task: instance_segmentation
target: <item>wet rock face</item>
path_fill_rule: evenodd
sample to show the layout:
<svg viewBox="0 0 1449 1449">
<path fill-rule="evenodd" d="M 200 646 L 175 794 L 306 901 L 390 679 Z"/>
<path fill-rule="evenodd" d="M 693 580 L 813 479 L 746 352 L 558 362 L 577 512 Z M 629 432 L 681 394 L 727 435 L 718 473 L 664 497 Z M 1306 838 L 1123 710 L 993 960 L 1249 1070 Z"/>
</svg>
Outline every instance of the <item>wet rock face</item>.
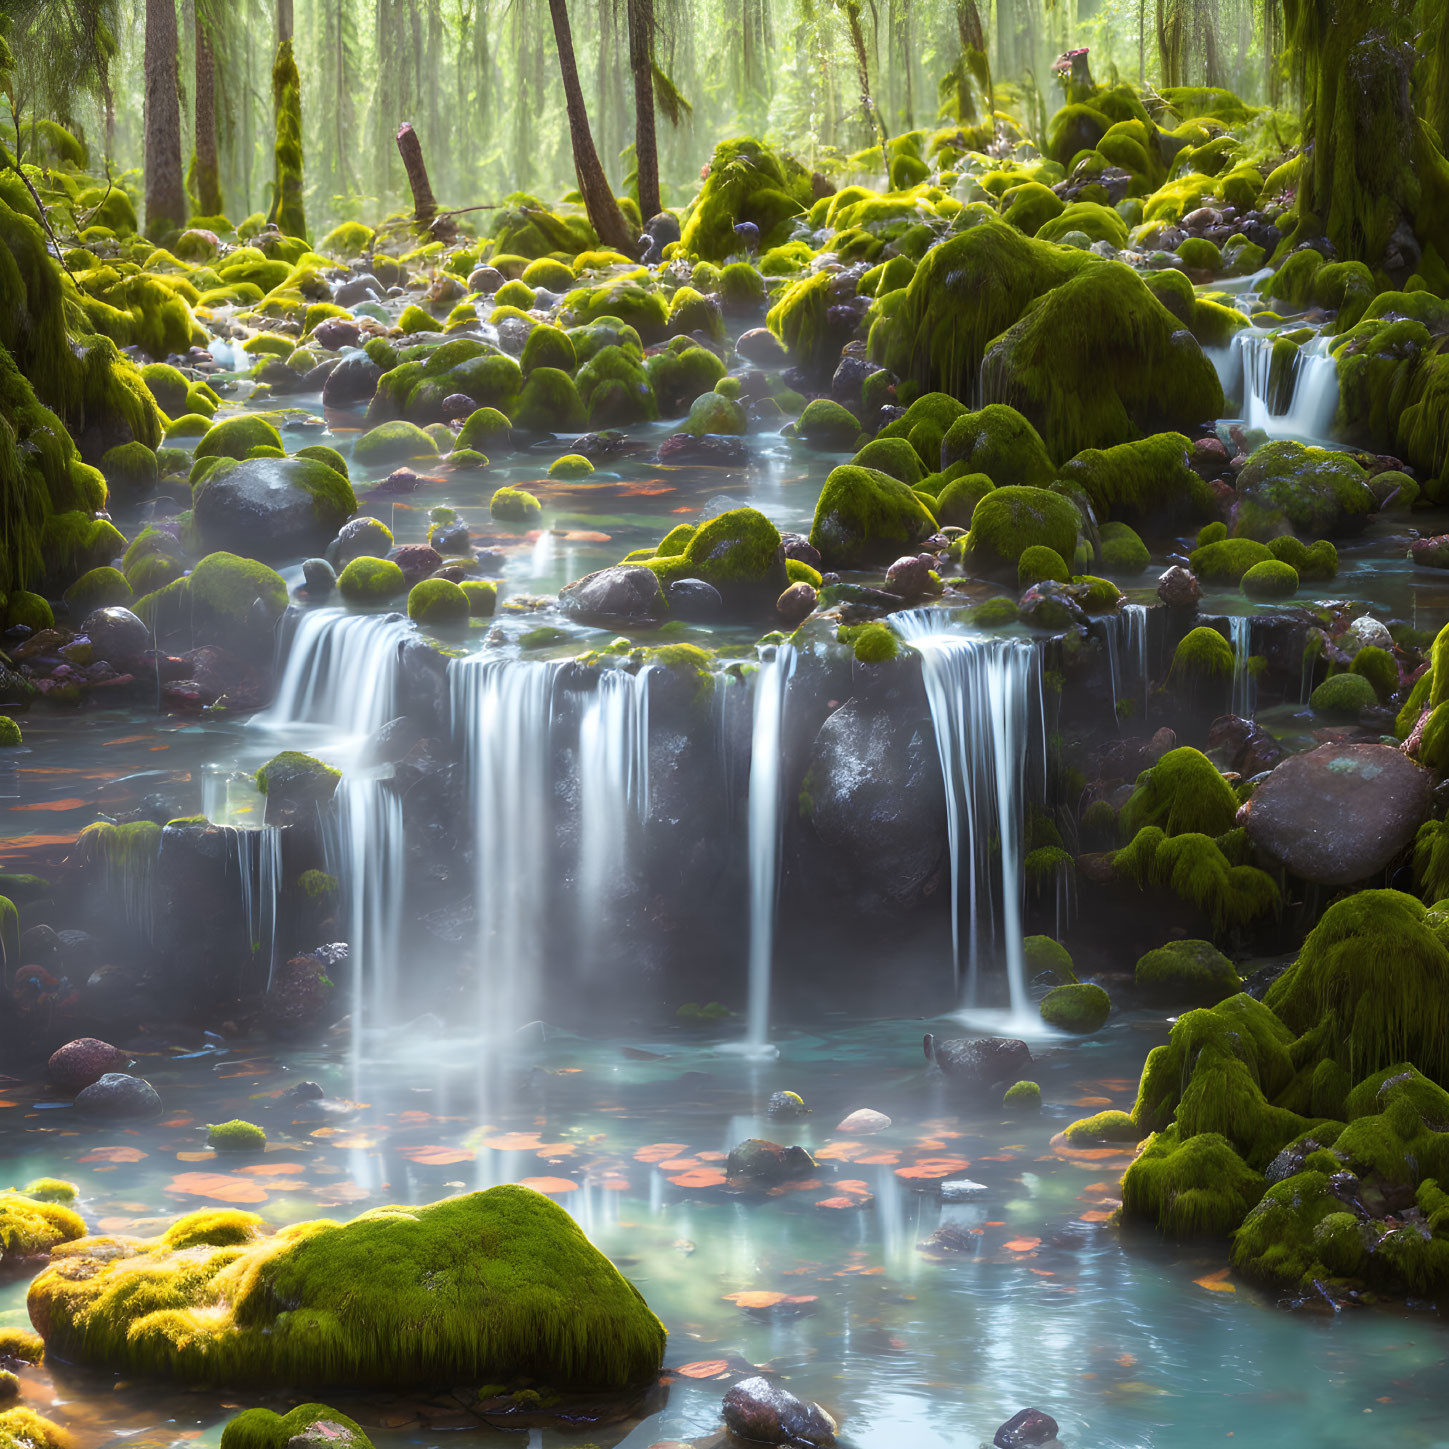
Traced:
<svg viewBox="0 0 1449 1449">
<path fill-rule="evenodd" d="M 929 728 L 911 710 L 852 699 L 829 716 L 816 736 L 800 802 L 835 887 L 867 911 L 888 912 L 916 907 L 934 892 L 942 877 L 947 851 L 944 793 L 937 750 Z"/>
<path fill-rule="evenodd" d="M 927 1033 L 923 1042 L 926 1059 L 934 1062 L 951 1085 L 966 1091 L 984 1093 L 997 1084 L 1019 1081 L 1031 1067 L 1032 1059 L 1026 1043 L 1017 1039 L 994 1037 L 937 1039 Z"/>
<path fill-rule="evenodd" d="M 1031 1446 L 1053 1443 L 1057 1440 L 1058 1426 L 1056 1421 L 1039 1409 L 1029 1408 L 1020 1411 L 999 1427 L 993 1439 L 993 1445 L 998 1449 L 1027 1449 Z"/>
<path fill-rule="evenodd" d="M 93 611 L 84 621 L 83 631 L 91 640 L 93 656 L 121 669 L 140 663 L 152 646 L 151 631 L 135 613 L 123 607 L 113 606 Z"/>
<path fill-rule="evenodd" d="M 783 1388 L 761 1376 L 754 1376 L 733 1386 L 723 1398 L 722 1413 L 725 1423 L 732 1433 L 745 1440 L 769 1444 L 816 1446 L 823 1449 L 835 1443 L 835 1422 L 818 1405 L 805 1403 Z"/>
<path fill-rule="evenodd" d="M 1240 815 L 1255 846 L 1299 878 L 1322 885 L 1345 886 L 1376 876 L 1408 848 L 1429 809 L 1432 775 L 1392 747 L 1377 744 L 1325 745 L 1282 762 L 1259 786 Z"/>
<path fill-rule="evenodd" d="M 78 1093 L 108 1074 L 121 1073 L 130 1061 L 129 1055 L 106 1042 L 93 1038 L 82 1038 L 67 1043 L 55 1051 L 49 1059 L 48 1074 L 50 1081 L 58 1087 Z"/>
<path fill-rule="evenodd" d="M 1282 761 L 1284 754 L 1282 748 L 1269 732 L 1255 721 L 1230 715 L 1221 717 L 1212 724 L 1208 739 L 1208 748 L 1221 751 L 1227 767 L 1249 777 L 1274 768 Z"/>
<path fill-rule="evenodd" d="M 111 1120 L 145 1119 L 158 1115 L 162 1109 L 161 1099 L 151 1084 L 144 1079 L 117 1072 L 107 1072 L 79 1093 L 76 1099 L 76 1107 L 86 1115 Z"/>
<path fill-rule="evenodd" d="M 775 1183 L 809 1177 L 815 1170 L 815 1162 L 804 1148 L 797 1146 L 785 1146 L 764 1140 L 751 1138 L 741 1142 L 731 1149 L 726 1166 L 727 1175 L 732 1179 L 762 1184 Z"/>
<path fill-rule="evenodd" d="M 615 565 L 588 575 L 568 585 L 560 594 L 559 604 L 564 613 L 583 622 L 597 623 L 605 626 L 651 622 L 663 617 L 664 602 L 657 577 L 651 570 L 640 565 Z"/>
</svg>

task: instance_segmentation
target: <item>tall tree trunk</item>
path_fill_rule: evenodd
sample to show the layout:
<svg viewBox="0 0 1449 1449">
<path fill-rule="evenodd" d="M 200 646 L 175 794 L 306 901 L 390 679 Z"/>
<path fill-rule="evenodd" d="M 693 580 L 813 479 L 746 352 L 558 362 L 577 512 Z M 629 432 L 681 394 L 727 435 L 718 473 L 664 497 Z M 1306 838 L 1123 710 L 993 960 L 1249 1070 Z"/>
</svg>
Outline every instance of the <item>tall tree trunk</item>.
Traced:
<svg viewBox="0 0 1449 1449">
<path fill-rule="evenodd" d="M 273 69 L 273 87 L 275 126 L 274 162 L 275 190 L 269 218 L 285 235 L 306 238 L 306 229 L 303 184 L 303 155 L 300 80 L 291 40 L 283 40 L 279 46 Z"/>
<path fill-rule="evenodd" d="M 180 113 L 177 83 L 178 30 L 174 0 L 146 0 L 145 61 L 145 136 L 144 159 L 146 200 L 146 230 L 154 241 L 167 231 L 181 226 L 187 217 L 180 139 Z"/>
<path fill-rule="evenodd" d="M 198 202 L 202 213 L 207 216 L 219 216 L 224 210 L 220 178 L 217 142 L 214 87 L 215 77 L 213 51 L 207 15 L 197 14 L 195 60 L 195 174 Z"/>
<path fill-rule="evenodd" d="M 420 226 L 431 222 L 438 209 L 430 182 L 418 136 L 410 123 L 403 122 L 395 135 L 414 203 L 414 219 Z"/>
<path fill-rule="evenodd" d="M 294 34 L 294 9 L 293 0 L 277 0 L 277 34 L 278 44 L 291 40 Z"/>
<path fill-rule="evenodd" d="M 578 75 L 566 0 L 548 0 L 565 94 L 568 122 L 577 178 L 591 224 L 604 244 L 631 256 L 637 254 L 637 239 L 631 236 L 595 150 Z"/>
<path fill-rule="evenodd" d="M 627 9 L 630 66 L 633 76 L 636 119 L 635 146 L 639 205 L 645 222 L 661 211 L 653 79 L 654 0 L 628 0 Z"/>
</svg>

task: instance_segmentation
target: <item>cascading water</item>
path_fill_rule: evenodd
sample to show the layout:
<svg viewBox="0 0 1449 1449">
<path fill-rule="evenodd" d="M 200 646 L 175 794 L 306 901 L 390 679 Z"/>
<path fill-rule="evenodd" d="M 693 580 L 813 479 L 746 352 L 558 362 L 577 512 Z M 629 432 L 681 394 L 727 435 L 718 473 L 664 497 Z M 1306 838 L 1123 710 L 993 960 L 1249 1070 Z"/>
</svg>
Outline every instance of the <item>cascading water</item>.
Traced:
<svg viewBox="0 0 1449 1449">
<path fill-rule="evenodd" d="M 782 740 L 788 684 L 795 671 L 797 656 L 793 645 L 782 643 L 762 648 L 754 685 L 752 742 L 748 797 L 749 917 L 750 924 L 747 1049 L 752 1055 L 766 1052 L 768 1043 L 771 982 L 781 839 L 780 801 Z"/>
<path fill-rule="evenodd" d="M 1331 439 L 1338 402 L 1337 362 L 1328 352 L 1329 338 L 1320 335 L 1292 350 L 1285 362 L 1279 336 L 1259 328 L 1244 328 L 1235 334 L 1228 346 L 1209 349 L 1222 381 L 1225 393 L 1241 400 L 1243 422 L 1249 427 L 1263 430 L 1270 438 L 1320 442 Z"/>
<path fill-rule="evenodd" d="M 300 725 L 326 725 L 346 734 L 364 734 L 374 731 L 398 713 L 398 647 L 413 633 L 413 627 L 403 615 L 351 615 L 340 609 L 324 608 L 303 612 L 284 641 L 285 664 L 272 706 L 255 718 L 254 724 L 264 729 L 285 730 Z"/>
<path fill-rule="evenodd" d="M 1135 711 L 1139 704 L 1145 719 L 1149 683 L 1148 648 L 1149 611 L 1146 605 L 1124 603 L 1116 613 L 1104 619 L 1114 714 L 1121 721 L 1123 714 L 1122 705 L 1130 703 Z"/>
<path fill-rule="evenodd" d="M 1040 672 L 1035 648 L 1024 640 L 966 635 L 946 611 L 914 610 L 891 616 L 894 630 L 918 652 L 944 778 L 952 880 L 953 962 L 960 982 L 962 947 L 962 881 L 966 888 L 966 1004 L 975 1005 L 983 944 L 999 940 L 1005 965 L 1011 1015 L 1026 1019 L 1028 1010 L 1021 928 L 1023 815 L 1030 701 L 1035 696 L 1038 719 L 1042 717 Z M 993 834 L 999 841 L 999 868 L 992 855 Z"/>
<path fill-rule="evenodd" d="M 526 662 L 504 657 L 474 656 L 452 662 L 449 669 L 454 729 L 461 736 L 469 781 L 474 840 L 476 934 L 479 946 L 477 1018 L 484 1037 L 495 1037 L 528 1022 L 536 1012 L 535 988 L 543 966 L 544 926 L 549 920 L 548 882 L 554 877 L 550 864 L 554 696 L 561 665 L 555 662 Z"/>
<path fill-rule="evenodd" d="M 1256 704 L 1256 681 L 1251 666 L 1251 642 L 1253 619 L 1249 616 L 1230 616 L 1228 620 L 1230 641 L 1232 645 L 1234 660 L 1232 688 L 1231 713 L 1243 718 L 1251 718 Z"/>
<path fill-rule="evenodd" d="M 580 842 L 579 880 L 580 938 L 593 966 L 601 965 L 598 955 L 601 944 L 610 938 L 611 904 L 616 894 L 613 887 L 626 867 L 631 827 L 647 818 L 649 795 L 649 668 L 633 673 L 618 668 L 603 672 L 583 711 L 579 728 Z"/>
</svg>

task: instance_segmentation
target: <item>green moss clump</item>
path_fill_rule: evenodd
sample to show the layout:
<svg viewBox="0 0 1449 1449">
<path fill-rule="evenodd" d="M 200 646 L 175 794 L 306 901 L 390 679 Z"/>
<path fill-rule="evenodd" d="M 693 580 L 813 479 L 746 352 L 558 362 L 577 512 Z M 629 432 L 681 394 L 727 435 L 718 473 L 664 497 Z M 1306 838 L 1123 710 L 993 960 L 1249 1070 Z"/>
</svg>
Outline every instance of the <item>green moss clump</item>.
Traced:
<svg viewBox="0 0 1449 1449">
<path fill-rule="evenodd" d="M 125 1373 L 160 1373 L 187 1382 L 277 1386 L 294 1383 L 400 1391 L 461 1383 L 545 1382 L 560 1390 L 618 1390 L 654 1380 L 662 1359 L 666 1333 L 641 1296 L 593 1246 L 565 1210 L 527 1187 L 507 1185 L 418 1208 L 386 1206 L 344 1225 L 326 1221 L 295 1224 L 252 1244 L 178 1253 L 163 1238 L 147 1241 L 129 1258 L 82 1250 L 36 1279 L 28 1297 L 32 1317 L 57 1355 Z"/>
<path fill-rule="evenodd" d="M 320 1424 L 336 1425 L 346 1433 L 332 1438 L 338 1449 L 372 1449 L 371 1442 L 356 1423 L 347 1416 L 323 1404 L 307 1403 L 294 1408 L 283 1416 L 261 1408 L 247 1410 L 236 1416 L 223 1429 L 220 1449 L 286 1449 L 292 1439 Z"/>
<path fill-rule="evenodd" d="M 1170 941 L 1140 957 L 1134 970 L 1137 988 L 1156 999 L 1179 1005 L 1210 1006 L 1243 990 L 1243 984 L 1230 960 L 1208 941 L 1182 939 Z"/>
<path fill-rule="evenodd" d="M 1086 1034 L 1097 1031 L 1105 1024 L 1111 1009 L 1110 999 L 1104 989 L 1094 984 L 1077 982 L 1053 988 L 1043 999 L 1040 1005 L 1041 1017 L 1050 1025 L 1073 1033 Z"/>
<path fill-rule="evenodd" d="M 318 869 L 310 869 L 302 873 L 298 878 L 297 885 L 308 900 L 324 900 L 337 897 L 339 889 L 339 883 L 336 877 Z"/>
<path fill-rule="evenodd" d="M 1052 986 L 1071 984 L 1077 980 L 1071 955 L 1059 942 L 1049 936 L 1037 935 L 1024 938 L 1022 943 L 1025 968 L 1032 980 L 1047 980 Z"/>
<path fill-rule="evenodd" d="M 1162 433 L 1103 449 L 1084 449 L 1062 467 L 1060 476 L 1084 490 L 1100 520 L 1110 519 L 1162 529 L 1210 515 L 1216 504 L 1212 489 L 1188 465 L 1190 447 L 1187 438 L 1178 433 Z"/>
<path fill-rule="evenodd" d="M 23 745 L 23 734 L 20 726 L 13 716 L 0 714 L 0 748 L 14 748 Z"/>
<path fill-rule="evenodd" d="M 708 174 L 683 224 L 681 245 L 685 255 L 721 264 L 742 247 L 733 227 L 747 221 L 757 227 L 762 253 L 785 243 L 797 218 L 803 219 L 813 201 L 809 173 L 797 162 L 748 137 L 719 142 L 711 158 Z"/>
<path fill-rule="evenodd" d="M 405 590 L 406 582 L 403 572 L 398 564 L 390 560 L 361 555 L 348 563 L 338 578 L 337 589 L 344 601 L 355 606 L 377 605 L 395 598 Z"/>
<path fill-rule="evenodd" d="M 1248 570 L 1258 564 L 1271 560 L 1273 556 L 1265 545 L 1251 538 L 1237 537 L 1210 542 L 1193 550 L 1189 557 L 1190 566 L 1198 576 L 1208 582 L 1239 583 Z"/>
<path fill-rule="evenodd" d="M 1074 555 L 1081 518 L 1073 504 L 1065 498 L 1041 488 L 1012 486 L 995 488 L 976 504 L 966 550 L 976 564 L 994 568 L 1008 567 L 1014 571 L 1022 554 L 1033 545 L 1049 548 L 1064 560 Z"/>
<path fill-rule="evenodd" d="M 541 517 L 542 505 L 536 497 L 525 490 L 505 485 L 494 492 L 490 501 L 490 515 L 500 521 L 524 524 L 534 523 Z"/>
<path fill-rule="evenodd" d="M 24 1328 L 0 1328 L 0 1358 L 35 1364 L 42 1363 L 44 1355 L 44 1343 L 38 1334 Z"/>
<path fill-rule="evenodd" d="M 199 459 L 211 457 L 226 457 L 240 460 L 246 458 L 254 447 L 265 446 L 282 449 L 282 439 L 276 427 L 267 418 L 255 413 L 247 413 L 234 416 L 213 424 L 205 433 L 197 445 L 194 456 Z"/>
<path fill-rule="evenodd" d="M 0 1412 L 0 1449 L 73 1449 L 74 1441 L 69 1433 L 58 1425 L 27 1408 L 15 1407 Z"/>
<path fill-rule="evenodd" d="M 318 758 L 298 751 L 288 750 L 275 756 L 256 771 L 254 781 L 258 792 L 268 798 L 269 805 L 280 800 L 291 805 L 303 803 L 322 805 L 331 800 L 341 779 L 341 772 Z"/>
<path fill-rule="evenodd" d="M 680 426 L 680 431 L 696 436 L 715 435 L 743 436 L 748 430 L 748 420 L 742 404 L 717 388 L 696 397 L 686 418 Z M 721 385 L 732 380 L 721 379 Z"/>
<path fill-rule="evenodd" d="M 237 1119 L 223 1123 L 210 1125 L 208 1129 L 208 1146 L 219 1152 L 246 1152 L 264 1150 L 266 1143 L 266 1134 L 263 1129 L 253 1124 Z"/>
<path fill-rule="evenodd" d="M 588 415 L 588 426 L 595 428 L 613 426 L 622 427 L 641 422 L 654 420 L 658 415 L 658 407 L 649 383 L 649 379 L 639 360 L 625 346 L 610 344 L 599 349 L 582 364 L 577 377 L 578 391 Z"/>
<path fill-rule="evenodd" d="M 118 605 L 129 607 L 133 600 L 133 591 L 124 574 L 112 565 L 88 571 L 67 588 L 62 596 L 75 623 L 79 624 L 95 609 Z"/>
<path fill-rule="evenodd" d="M 1013 408 L 1001 403 L 994 403 L 974 412 L 964 413 L 952 422 L 942 437 L 938 465 L 944 469 L 959 463 L 964 473 L 985 474 L 998 486 L 1043 486 L 1050 482 L 1056 471 L 1039 434 L 1029 421 Z"/>
<path fill-rule="evenodd" d="M 914 449 L 906 439 L 898 437 L 887 438 L 881 437 L 873 440 L 860 449 L 850 461 L 854 466 L 868 468 L 885 473 L 912 488 L 917 487 L 926 475 L 926 471 Z"/>
<path fill-rule="evenodd" d="M 935 499 L 935 512 L 940 526 L 969 529 L 978 503 L 996 487 L 985 474 L 968 474 L 954 479 L 941 488 Z"/>
<path fill-rule="evenodd" d="M 587 477 L 595 471 L 593 464 L 587 457 L 579 454 L 565 454 L 554 460 L 549 467 L 549 476 L 569 479 Z"/>
<path fill-rule="evenodd" d="M 417 623 L 435 627 L 459 625 L 466 622 L 471 612 L 468 597 L 458 584 L 446 579 L 433 578 L 423 580 L 413 586 L 408 596 L 407 605 L 408 617 Z"/>
<path fill-rule="evenodd" d="M 1175 651 L 1169 677 L 1172 682 L 1194 691 L 1212 687 L 1216 682 L 1231 679 L 1235 666 L 1234 650 L 1223 634 L 1206 626 L 1198 626 L 1191 630 L 1179 643 Z"/>
<path fill-rule="evenodd" d="M 1139 575 L 1151 564 L 1151 553 L 1139 535 L 1130 526 L 1120 522 L 1107 522 L 1099 526 L 1101 566 L 1111 573 L 1121 575 Z"/>
<path fill-rule="evenodd" d="M 1248 1166 L 1225 1137 L 1208 1131 L 1183 1138 L 1175 1126 L 1153 1136 L 1127 1170 L 1122 1182 L 1124 1214 L 1156 1221 L 1161 1231 L 1175 1238 L 1226 1237 L 1257 1203 L 1267 1186 L 1262 1174 Z"/>
<path fill-rule="evenodd" d="M 28 1182 L 21 1191 L 27 1196 L 38 1201 L 69 1203 L 74 1201 L 78 1195 L 78 1190 L 74 1184 L 64 1180 L 50 1177 L 42 1177 Z"/>
<path fill-rule="evenodd" d="M 54 627 L 54 616 L 50 604 L 43 596 L 18 589 L 9 595 L 4 605 L 4 619 L 6 629 L 21 626 L 36 632 Z"/>
<path fill-rule="evenodd" d="M 810 534 L 810 543 L 819 551 L 827 568 L 857 568 L 871 562 L 888 563 L 936 532 L 936 521 L 926 503 L 904 483 L 881 471 L 847 464 L 836 468 L 829 474 L 819 496 Z"/>
<path fill-rule="evenodd" d="M 425 431 L 414 424 L 403 420 L 391 420 L 371 429 L 356 441 L 353 448 L 353 459 L 362 466 L 379 466 L 438 456 L 438 446 Z"/>
<path fill-rule="evenodd" d="M 465 580 L 459 586 L 468 602 L 470 617 L 491 617 L 496 609 L 498 590 L 497 584 L 491 581 Z"/>
<path fill-rule="evenodd" d="M 652 390 L 661 416 L 672 417 L 685 412 L 697 397 L 712 390 L 726 375 L 725 363 L 713 352 L 700 346 L 677 347 L 673 345 L 647 357 L 644 364 L 647 380 Z"/>
<path fill-rule="evenodd" d="M 502 412 L 492 407 L 483 407 L 469 415 L 455 441 L 455 450 L 472 450 L 488 455 L 508 451 L 511 428 L 509 418 Z"/>
<path fill-rule="evenodd" d="M 83 1237 L 86 1231 L 83 1219 L 71 1209 L 58 1203 L 37 1201 L 24 1193 L 13 1191 L 0 1191 L 0 1259 L 34 1257 L 48 1253 L 57 1245 Z"/>
<path fill-rule="evenodd" d="M 1132 834 L 1147 826 L 1158 826 L 1169 836 L 1192 832 L 1218 837 L 1233 828 L 1239 802 L 1231 786 L 1207 757 L 1192 747 L 1180 747 L 1170 751 L 1138 777 L 1136 788 L 1120 812 L 1123 829 Z"/>
<path fill-rule="evenodd" d="M 1363 711 L 1375 707 L 1378 702 L 1377 692 L 1370 680 L 1359 674 L 1349 672 L 1333 675 L 1315 688 L 1308 702 L 1315 713 L 1340 719 L 1356 719 Z"/>
<path fill-rule="evenodd" d="M 1287 441 L 1274 441 L 1255 450 L 1238 478 L 1238 506 L 1234 531 L 1249 537 L 1268 540 L 1289 528 L 1309 538 L 1359 532 L 1377 506 L 1363 469 L 1348 455 Z"/>
<path fill-rule="evenodd" d="M 1245 571 L 1240 582 L 1242 591 L 1247 597 L 1257 600 L 1270 600 L 1290 597 L 1296 593 L 1299 586 L 1298 572 L 1289 564 L 1276 559 L 1269 559 L 1253 565 Z"/>
<path fill-rule="evenodd" d="M 539 367 L 551 367 L 572 375 L 579 363 L 573 341 L 566 332 L 555 326 L 545 324 L 533 328 L 526 340 L 521 360 L 521 364 L 525 378 Z"/>
<path fill-rule="evenodd" d="M 1065 584 L 1071 580 L 1070 570 L 1060 556 L 1050 548 L 1034 544 L 1023 551 L 1017 563 L 1017 580 L 1019 587 L 1024 589 L 1039 582 L 1050 581 Z"/>
<path fill-rule="evenodd" d="M 868 623 L 863 625 L 843 626 L 837 631 L 837 640 L 852 647 L 856 661 L 863 664 L 881 664 L 894 660 L 900 652 L 899 640 L 895 633 L 885 625 L 877 623 Z"/>
<path fill-rule="evenodd" d="M 1365 677 L 1372 684 L 1380 702 L 1387 701 L 1399 689 L 1399 668 L 1394 656 L 1384 649 L 1374 646 L 1364 646 L 1354 655 L 1350 668 L 1352 673 Z"/>
<path fill-rule="evenodd" d="M 1029 1081 L 1020 1081 L 1008 1088 L 1004 1096 L 1003 1105 L 1010 1112 L 1032 1112 L 1041 1110 L 1042 1100 L 1041 1088 L 1037 1083 Z"/>
<path fill-rule="evenodd" d="M 347 462 L 337 450 L 326 445 L 313 444 L 298 449 L 293 457 L 308 459 L 322 463 L 346 480 L 351 480 Z"/>
<path fill-rule="evenodd" d="M 849 410 L 829 399 L 817 398 L 808 403 L 795 424 L 795 436 L 813 447 L 833 451 L 845 451 L 853 449 L 861 431 L 859 422 Z"/>
</svg>

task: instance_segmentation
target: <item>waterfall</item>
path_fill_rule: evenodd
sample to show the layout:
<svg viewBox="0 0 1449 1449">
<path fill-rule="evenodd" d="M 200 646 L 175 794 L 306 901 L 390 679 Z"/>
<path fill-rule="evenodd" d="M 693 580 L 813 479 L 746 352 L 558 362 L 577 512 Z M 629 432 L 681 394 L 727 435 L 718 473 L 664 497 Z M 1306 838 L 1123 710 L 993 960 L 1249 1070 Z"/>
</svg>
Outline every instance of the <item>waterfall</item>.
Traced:
<svg viewBox="0 0 1449 1449">
<path fill-rule="evenodd" d="M 780 798 L 782 741 L 787 688 L 796 666 L 796 651 L 791 644 L 763 645 L 755 678 L 750 771 L 748 789 L 749 940 L 748 1028 L 746 1045 L 752 1054 L 766 1050 L 769 1027 L 770 994 L 781 838 Z"/>
<path fill-rule="evenodd" d="M 535 987 L 544 965 L 544 929 L 550 919 L 549 887 L 555 874 L 551 860 L 553 779 L 553 704 L 560 662 L 527 662 L 505 657 L 474 656 L 454 661 L 449 666 L 454 728 L 461 735 L 468 774 L 474 835 L 475 906 L 479 959 L 478 1021 L 485 1037 L 510 1031 L 536 1015 Z"/>
<path fill-rule="evenodd" d="M 917 610 L 893 614 L 890 624 L 919 653 L 944 781 L 951 866 L 953 963 L 960 983 L 963 876 L 966 894 L 967 1004 L 975 1004 L 983 942 L 997 940 L 997 905 L 1012 1015 L 1026 1014 L 1028 1005 L 1022 947 L 1022 844 L 1029 703 L 1034 695 L 1038 718 L 1042 716 L 1041 683 L 1035 647 L 1019 639 L 966 635 L 945 611 Z M 999 867 L 993 859 L 993 836 L 999 837 Z"/>
<path fill-rule="evenodd" d="M 1250 667 L 1253 618 L 1249 616 L 1230 616 L 1227 620 L 1234 658 L 1231 705 L 1229 712 L 1243 718 L 1251 718 L 1256 705 L 1256 681 Z"/>
<path fill-rule="evenodd" d="M 1247 427 L 1262 429 L 1270 438 L 1320 442 L 1331 439 L 1338 402 L 1337 362 L 1328 352 L 1329 338 L 1320 335 L 1297 348 L 1287 368 L 1280 364 L 1275 376 L 1274 354 L 1278 336 L 1260 329 L 1247 327 L 1235 334 L 1228 346 L 1208 349 L 1227 395 L 1241 399 L 1242 418 Z"/>
<path fill-rule="evenodd" d="M 401 800 L 382 776 L 368 774 L 344 778 L 339 787 L 338 852 L 349 927 L 354 1095 L 361 1090 L 360 1066 L 368 1037 L 398 1023 L 404 1004 L 402 998 L 401 922 L 405 875 L 405 843 Z"/>
<path fill-rule="evenodd" d="M 649 708 L 650 669 L 646 667 L 635 674 L 619 668 L 601 672 L 596 689 L 586 702 L 580 722 L 578 761 L 580 793 L 579 938 L 596 966 L 612 915 L 613 887 L 627 867 L 632 826 L 642 823 L 648 814 Z"/>
<path fill-rule="evenodd" d="M 337 607 L 303 611 L 284 640 L 285 663 L 273 705 L 252 721 L 263 729 L 282 730 L 298 724 L 327 725 L 349 735 L 370 734 L 398 713 L 398 648 L 414 631 L 403 614 L 352 615 Z"/>
<path fill-rule="evenodd" d="M 1143 720 L 1146 716 L 1149 681 L 1148 664 L 1148 629 L 1149 613 L 1147 605 L 1123 603 L 1116 614 L 1102 620 L 1105 630 L 1114 715 L 1121 722 L 1120 705 L 1130 697 L 1135 705 L 1140 701 Z"/>
</svg>

